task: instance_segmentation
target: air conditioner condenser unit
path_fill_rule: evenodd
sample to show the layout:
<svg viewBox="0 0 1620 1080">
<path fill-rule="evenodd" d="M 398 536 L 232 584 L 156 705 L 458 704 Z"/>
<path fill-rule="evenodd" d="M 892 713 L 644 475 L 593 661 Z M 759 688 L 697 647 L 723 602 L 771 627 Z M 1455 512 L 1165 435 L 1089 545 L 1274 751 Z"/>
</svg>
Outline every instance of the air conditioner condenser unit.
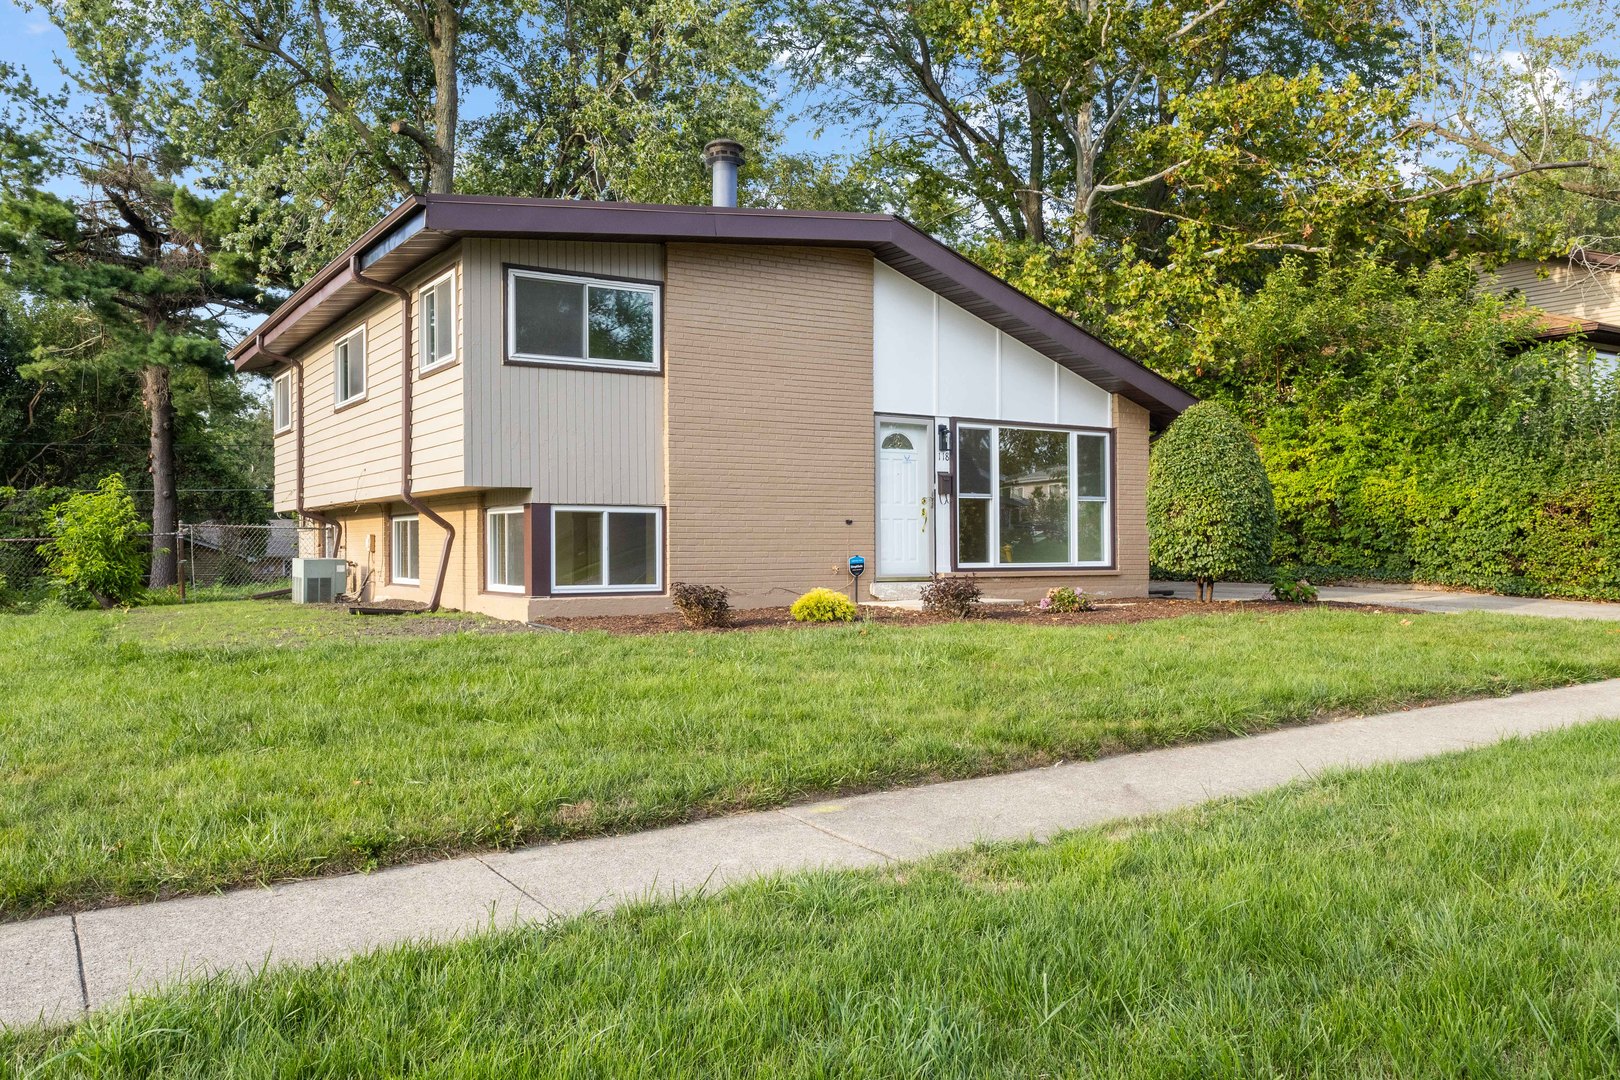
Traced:
<svg viewBox="0 0 1620 1080">
<path fill-rule="evenodd" d="M 292 562 L 292 602 L 297 603 L 332 603 L 347 589 L 348 567 L 346 560 L 322 558 L 295 558 Z"/>
</svg>

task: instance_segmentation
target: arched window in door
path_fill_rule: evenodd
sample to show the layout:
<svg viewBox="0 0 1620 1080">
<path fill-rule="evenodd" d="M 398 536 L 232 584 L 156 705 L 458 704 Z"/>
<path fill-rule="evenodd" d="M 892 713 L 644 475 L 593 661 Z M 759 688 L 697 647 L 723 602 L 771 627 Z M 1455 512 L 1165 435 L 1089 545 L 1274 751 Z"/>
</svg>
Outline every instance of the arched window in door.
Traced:
<svg viewBox="0 0 1620 1080">
<path fill-rule="evenodd" d="M 893 450 L 910 450 L 914 449 L 912 442 L 904 433 L 894 432 L 885 437 L 881 445 L 882 449 Z"/>
</svg>

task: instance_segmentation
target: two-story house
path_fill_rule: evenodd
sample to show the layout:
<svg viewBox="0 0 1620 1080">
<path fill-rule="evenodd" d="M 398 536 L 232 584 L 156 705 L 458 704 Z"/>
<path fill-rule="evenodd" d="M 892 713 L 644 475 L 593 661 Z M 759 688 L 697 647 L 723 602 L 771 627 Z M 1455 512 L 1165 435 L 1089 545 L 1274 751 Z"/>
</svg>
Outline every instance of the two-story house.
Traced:
<svg viewBox="0 0 1620 1080">
<path fill-rule="evenodd" d="M 710 145 L 720 206 L 687 207 L 443 195 L 410 198 L 291 296 L 231 353 L 237 368 L 272 377 L 277 507 L 328 524 L 332 553 L 350 562 L 349 591 L 366 599 L 412 599 L 514 619 L 660 609 L 676 580 L 726 586 L 739 606 L 783 605 L 812 586 L 848 587 L 850 555 L 866 558 L 864 586 L 880 594 L 937 572 L 976 572 L 993 595 L 1034 596 L 1059 583 L 1106 595 L 1145 595 L 1148 577 L 1145 495 L 1149 435 L 1194 401 L 1189 395 L 895 216 L 736 208 L 734 144 Z"/>
</svg>

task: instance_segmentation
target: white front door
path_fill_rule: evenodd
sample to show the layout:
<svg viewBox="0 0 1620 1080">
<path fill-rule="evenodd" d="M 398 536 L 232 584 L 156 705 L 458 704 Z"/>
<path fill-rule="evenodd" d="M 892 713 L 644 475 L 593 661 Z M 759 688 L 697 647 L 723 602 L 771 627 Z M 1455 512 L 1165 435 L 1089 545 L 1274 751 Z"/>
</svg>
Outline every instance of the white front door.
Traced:
<svg viewBox="0 0 1620 1080">
<path fill-rule="evenodd" d="M 877 576 L 881 578 L 914 578 L 927 576 L 932 572 L 930 522 L 933 505 L 931 486 L 932 457 L 927 425 L 883 422 L 878 427 L 878 503 Z"/>
</svg>

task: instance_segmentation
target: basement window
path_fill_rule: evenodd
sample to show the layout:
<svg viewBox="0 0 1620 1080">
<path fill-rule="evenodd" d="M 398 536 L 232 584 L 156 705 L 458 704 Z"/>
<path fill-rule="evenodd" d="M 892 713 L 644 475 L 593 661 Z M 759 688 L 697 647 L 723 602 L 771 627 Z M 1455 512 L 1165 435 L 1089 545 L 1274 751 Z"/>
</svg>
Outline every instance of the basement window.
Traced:
<svg viewBox="0 0 1620 1080">
<path fill-rule="evenodd" d="M 487 587 L 489 591 L 519 593 L 525 592 L 524 556 L 525 545 L 523 508 L 519 507 L 490 508 L 486 513 L 486 547 Z"/>
<path fill-rule="evenodd" d="M 662 512 L 659 508 L 564 506 L 552 508 L 552 580 L 554 593 L 595 592 L 658 592 L 662 589 Z"/>
<path fill-rule="evenodd" d="M 366 339 L 364 326 L 338 340 L 334 346 L 335 408 L 364 399 L 366 392 Z"/>
<path fill-rule="evenodd" d="M 453 363 L 456 357 L 456 319 L 455 274 L 453 269 L 420 290 L 418 319 L 419 327 L 419 371 L 425 373 Z"/>
<path fill-rule="evenodd" d="M 274 434 L 280 434 L 290 430 L 292 426 L 292 370 L 286 370 L 273 379 L 271 409 Z"/>
<path fill-rule="evenodd" d="M 660 341 L 660 291 L 658 285 L 572 276 L 509 268 L 507 292 L 507 359 L 513 362 L 645 371 L 659 371 Z"/>
<path fill-rule="evenodd" d="M 390 537 L 390 579 L 393 584 L 419 585 L 419 520 L 416 515 L 392 517 Z"/>
</svg>

